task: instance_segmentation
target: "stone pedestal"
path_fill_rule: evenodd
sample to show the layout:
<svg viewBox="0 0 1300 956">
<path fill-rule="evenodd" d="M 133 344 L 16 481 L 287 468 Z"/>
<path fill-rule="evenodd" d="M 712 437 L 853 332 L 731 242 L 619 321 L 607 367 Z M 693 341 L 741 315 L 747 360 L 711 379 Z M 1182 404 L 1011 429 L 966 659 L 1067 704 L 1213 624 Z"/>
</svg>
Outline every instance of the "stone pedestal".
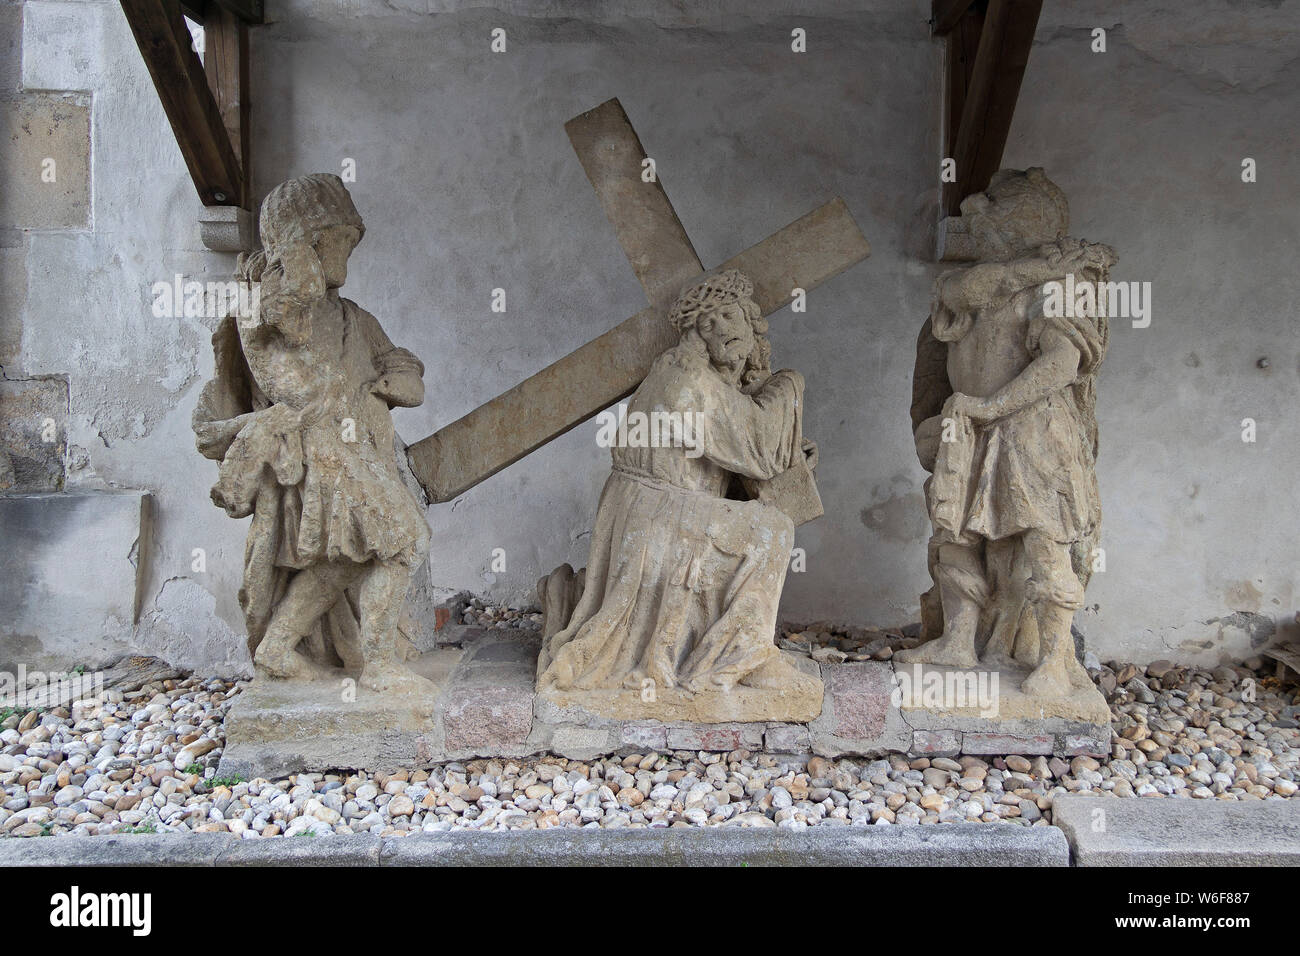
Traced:
<svg viewBox="0 0 1300 956">
<path fill-rule="evenodd" d="M 336 769 L 395 769 L 432 763 L 436 733 L 435 712 L 462 653 L 458 649 L 427 651 L 410 668 L 438 685 L 438 693 L 425 699 L 412 699 L 366 690 L 339 671 L 337 679 L 282 681 L 258 676 L 240 694 L 226 716 L 225 725 L 227 739 L 219 767 L 219 776 L 272 777 L 300 771 L 320 771 Z"/>
<path fill-rule="evenodd" d="M 900 715 L 914 733 L 909 749 L 915 755 L 1002 754 L 1075 756 L 1081 754 L 1108 754 L 1110 749 L 1110 710 L 1102 694 L 1095 686 L 1075 690 L 1068 697 L 1048 699 L 1027 696 L 1019 689 L 1030 669 L 1003 666 L 1000 671 L 964 671 L 935 665 L 893 665 Z"/>
<path fill-rule="evenodd" d="M 304 770 L 412 768 L 478 757 L 519 757 L 549 753 L 580 760 L 618 753 L 658 751 L 749 751 L 871 757 L 897 752 L 931 756 L 966 754 L 1100 754 L 1109 751 L 1109 712 L 1099 692 L 1088 689 L 1064 701 L 1045 703 L 1021 695 L 1017 678 L 1002 674 L 995 691 L 989 682 L 963 706 L 944 706 L 945 699 L 925 701 L 925 686 L 957 687 L 944 668 L 922 668 L 919 701 L 902 693 L 917 680 L 914 669 L 885 662 L 817 663 L 806 657 L 791 657 L 804 672 L 822 677 L 826 692 L 810 718 L 810 703 L 791 701 L 790 720 L 760 720 L 753 689 L 695 703 L 697 720 L 666 720 L 650 701 L 594 698 L 586 693 L 581 702 L 551 693 L 536 695 L 534 688 L 539 639 L 533 632 L 476 628 L 463 631 L 464 645 L 438 647 L 423 654 L 411 668 L 436 683 L 438 692 L 426 700 L 404 700 L 355 688 L 355 699 L 346 700 L 344 679 L 303 682 L 255 680 L 232 707 L 226 721 L 227 743 L 220 765 L 220 773 L 268 777 Z"/>
</svg>

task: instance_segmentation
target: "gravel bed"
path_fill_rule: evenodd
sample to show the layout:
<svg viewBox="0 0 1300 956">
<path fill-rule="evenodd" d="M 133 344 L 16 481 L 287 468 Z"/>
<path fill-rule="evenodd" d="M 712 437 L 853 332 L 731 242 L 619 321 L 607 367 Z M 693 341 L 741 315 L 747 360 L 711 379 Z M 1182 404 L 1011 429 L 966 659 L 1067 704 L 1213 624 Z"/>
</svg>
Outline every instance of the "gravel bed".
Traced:
<svg viewBox="0 0 1300 956">
<path fill-rule="evenodd" d="M 215 774 L 224 739 L 223 718 L 244 683 L 201 677 L 162 681 L 67 708 L 10 713 L 0 720 L 0 835 L 14 837 L 156 832 L 233 832 L 247 839 L 368 832 L 386 836 L 461 828 L 492 830 L 561 827 L 745 826 L 789 828 L 979 822 L 1048 827 L 1054 797 L 1065 792 L 1098 792 L 1116 797 L 1230 800 L 1286 799 L 1295 795 L 1300 779 L 1300 717 L 1294 689 L 1263 673 L 1265 663 L 1208 670 L 1155 662 L 1146 667 L 1093 661 L 1090 671 L 1113 708 L 1112 750 L 1108 758 L 999 757 L 842 759 L 757 753 L 642 752 L 587 762 L 548 756 L 516 760 L 476 760 L 392 773 L 304 773 L 277 780 L 221 780 Z M 855 636 L 817 628 L 786 633 L 782 641 L 851 655 L 885 638 L 869 657 L 912 639 L 901 632 L 863 632 Z M 470 607 L 476 619 L 512 620 L 507 610 Z"/>
</svg>

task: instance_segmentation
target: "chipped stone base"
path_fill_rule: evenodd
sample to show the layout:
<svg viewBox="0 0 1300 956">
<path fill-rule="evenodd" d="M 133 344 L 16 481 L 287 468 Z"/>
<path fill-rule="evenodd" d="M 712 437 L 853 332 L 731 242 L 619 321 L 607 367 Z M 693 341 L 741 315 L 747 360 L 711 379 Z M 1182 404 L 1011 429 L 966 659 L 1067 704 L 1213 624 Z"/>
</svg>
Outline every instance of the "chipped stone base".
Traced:
<svg viewBox="0 0 1300 956">
<path fill-rule="evenodd" d="M 1073 690 L 1068 696 L 1057 698 L 1029 697 L 1020 689 L 1029 672 L 1029 668 L 1003 669 L 999 671 L 966 671 L 944 666 L 913 664 L 895 664 L 894 669 L 899 676 L 900 689 L 913 689 L 912 700 L 903 702 L 904 711 L 923 710 L 938 721 L 950 717 L 958 721 L 993 718 L 1001 720 L 1057 720 L 1093 724 L 1110 722 L 1110 710 L 1105 698 L 1095 686 Z M 969 680 L 970 674 L 977 678 L 973 687 Z M 941 688 L 951 692 L 934 695 Z M 985 682 L 980 690 L 980 678 Z M 949 701 L 960 701 L 960 706 Z"/>
<path fill-rule="evenodd" d="M 908 750 L 917 756 L 994 755 L 1007 754 L 1076 756 L 1081 754 L 1102 755 L 1110 753 L 1110 709 L 1100 691 L 1094 687 L 1081 689 L 1064 698 L 1047 700 L 1025 696 L 1020 687 L 1029 670 L 1005 670 L 998 675 L 996 698 L 991 683 L 986 685 L 987 696 L 968 695 L 966 706 L 945 706 L 943 700 L 927 696 L 926 687 L 951 686 L 964 673 L 945 666 L 895 664 L 902 686 L 919 690 L 919 695 L 902 703 L 901 716 L 914 733 Z M 943 695 L 951 702 L 952 694 Z"/>
<path fill-rule="evenodd" d="M 822 691 L 802 693 L 789 688 L 757 688 L 738 686 L 727 692 L 688 694 L 676 688 L 662 688 L 649 695 L 637 689 L 566 691 L 547 689 L 537 695 L 537 716 L 544 721 L 571 722 L 587 725 L 649 721 L 683 724 L 706 724 L 763 722 L 808 723 L 819 715 L 823 706 Z M 788 662 L 810 676 L 820 680 L 818 665 L 809 658 L 785 653 Z"/>
<path fill-rule="evenodd" d="M 355 688 L 355 699 L 348 700 L 343 679 L 295 683 L 257 679 L 241 694 L 226 718 L 227 742 L 218 773 L 268 777 L 304 770 L 391 770 L 480 757 L 519 757 L 547 753 L 581 760 L 634 751 L 760 751 L 827 756 L 878 756 L 893 752 L 930 756 L 966 754 L 1105 754 L 1109 751 L 1110 725 L 1085 693 L 1069 708 L 1032 706 L 1019 692 L 1019 680 L 1000 681 L 996 714 L 982 714 L 978 708 L 900 707 L 894 705 L 895 666 L 885 662 L 823 663 L 798 658 L 801 669 L 821 676 L 826 692 L 810 716 L 807 702 L 787 712 L 798 720 L 758 720 L 760 702 L 743 693 L 694 710 L 700 721 L 662 719 L 673 710 L 635 709 L 616 696 L 534 694 L 539 637 L 533 632 L 477 628 L 464 633 L 464 644 L 435 647 L 412 664 L 412 669 L 434 681 L 439 691 L 428 700 L 404 700 Z"/>
<path fill-rule="evenodd" d="M 226 742 L 217 776 L 270 777 L 301 771 L 396 768 L 431 763 L 436 734 L 435 711 L 461 653 L 436 651 L 421 655 L 411 669 L 435 682 L 440 691 L 426 699 L 407 699 L 366 690 L 340 671 L 336 678 L 307 681 L 281 681 L 258 676 L 240 694 L 225 718 Z"/>
</svg>

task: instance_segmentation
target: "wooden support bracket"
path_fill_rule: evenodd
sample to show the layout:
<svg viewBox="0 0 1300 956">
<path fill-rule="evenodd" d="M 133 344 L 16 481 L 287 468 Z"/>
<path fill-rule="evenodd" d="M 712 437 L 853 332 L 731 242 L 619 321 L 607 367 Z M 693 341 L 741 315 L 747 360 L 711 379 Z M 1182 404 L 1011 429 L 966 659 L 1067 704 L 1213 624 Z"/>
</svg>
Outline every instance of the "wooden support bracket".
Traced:
<svg viewBox="0 0 1300 956">
<path fill-rule="evenodd" d="M 248 22 L 262 22 L 262 0 L 119 0 L 155 86 L 201 201 L 206 206 L 236 206 L 247 210 L 250 204 L 248 171 L 250 167 Z M 185 16 L 203 22 L 205 40 L 203 57 L 196 53 Z"/>
<path fill-rule="evenodd" d="M 958 216 L 962 199 L 987 188 L 990 178 L 999 168 L 1042 5 L 1042 0 L 934 0 L 931 21 L 933 34 L 947 37 L 945 153 L 956 161 L 956 181 L 944 183 L 942 203 L 944 215 Z"/>
</svg>

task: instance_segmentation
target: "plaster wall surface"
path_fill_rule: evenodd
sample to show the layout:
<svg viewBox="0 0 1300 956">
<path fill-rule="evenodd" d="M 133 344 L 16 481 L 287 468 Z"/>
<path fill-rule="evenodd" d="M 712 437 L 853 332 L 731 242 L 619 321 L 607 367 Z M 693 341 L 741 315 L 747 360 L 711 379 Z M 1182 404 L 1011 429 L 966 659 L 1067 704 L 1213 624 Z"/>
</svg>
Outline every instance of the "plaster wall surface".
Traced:
<svg viewBox="0 0 1300 956">
<path fill-rule="evenodd" d="M 344 289 L 427 363 L 425 405 L 395 412 L 397 431 L 410 443 L 458 417 L 644 307 L 644 296 L 564 134 L 564 121 L 614 95 L 621 99 L 703 263 L 716 265 L 838 194 L 873 245 L 872 258 L 811 293 L 807 313 L 772 316 L 774 361 L 808 376 L 805 430 L 822 448 L 818 479 L 827 517 L 799 529 L 807 570 L 787 576 L 783 616 L 889 625 L 915 620 L 925 574 L 926 518 L 907 414 L 916 331 L 928 313 L 938 195 L 943 57 L 924 2 L 707 3 L 506 3 L 492 7 L 421 0 L 267 0 L 268 24 L 252 28 L 254 196 L 302 172 L 356 170 L 350 188 L 368 227 Z M 1192 19 L 1174 2 L 1082 3 L 1044 9 L 1003 163 L 1044 166 L 1072 200 L 1073 234 L 1114 245 L 1122 258 L 1111 278 L 1151 283 L 1151 326 L 1115 321 L 1099 388 L 1106 571 L 1095 576 L 1077 623 L 1100 658 L 1218 662 L 1294 631 L 1297 582 L 1300 363 L 1295 302 L 1300 298 L 1300 161 L 1292 146 L 1300 99 L 1300 0 L 1259 7 L 1207 0 Z M 86 621 L 99 638 L 205 671 L 248 669 L 237 593 L 246 528 L 207 501 L 216 466 L 194 452 L 189 416 L 211 367 L 211 317 L 155 318 L 151 288 L 178 275 L 203 282 L 227 279 L 235 257 L 202 248 L 198 200 L 119 5 L 108 0 L 30 0 L 0 4 L 0 45 L 20 52 L 20 68 L 0 70 L 4 98 L 59 97 L 90 111 L 85 221 L 0 222 L 0 340 L 5 378 L 67 377 L 66 488 L 146 489 L 153 497 L 152 542 L 138 623 Z M 565 560 L 580 567 L 609 457 L 590 421 L 449 503 L 430 507 L 432 587 L 528 604 L 537 578 Z M 1107 52 L 1091 52 L 1093 27 L 1107 29 Z M 791 52 L 792 29 L 807 30 L 807 53 Z M 1241 182 L 1244 157 L 1257 161 L 1258 182 Z M 49 633 L 46 648 L 72 646 L 76 635 Z M 506 53 L 489 50 L 495 28 L 506 30 Z M 507 312 L 490 310 L 495 288 L 506 290 Z M 1245 418 L 1256 422 L 1256 441 L 1241 441 Z M 18 169 L 3 188 L 31 188 Z"/>
</svg>

